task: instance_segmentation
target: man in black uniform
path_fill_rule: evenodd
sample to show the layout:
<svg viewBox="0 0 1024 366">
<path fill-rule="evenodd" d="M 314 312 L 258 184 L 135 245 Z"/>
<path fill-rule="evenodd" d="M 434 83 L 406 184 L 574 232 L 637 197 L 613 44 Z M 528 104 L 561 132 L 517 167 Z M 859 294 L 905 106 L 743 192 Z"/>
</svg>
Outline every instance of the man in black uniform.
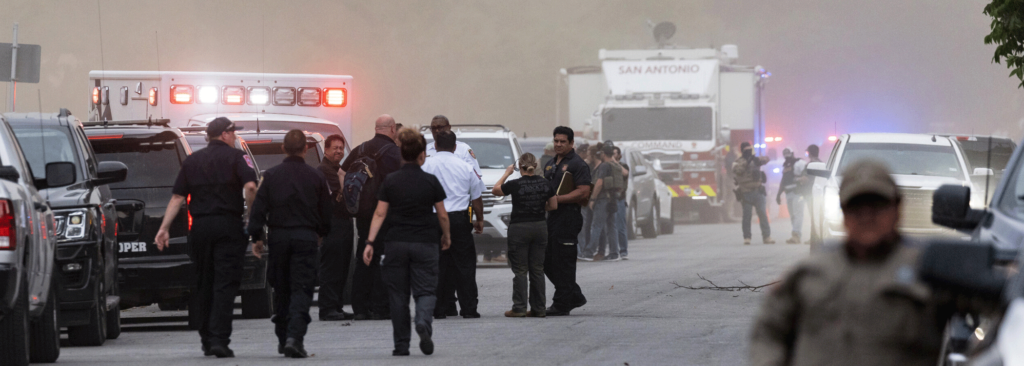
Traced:
<svg viewBox="0 0 1024 366">
<path fill-rule="evenodd" d="M 587 301 L 576 281 L 576 268 L 578 235 L 583 227 L 583 221 L 580 204 L 586 202 L 592 190 L 590 168 L 574 151 L 574 131 L 564 125 L 554 128 L 554 146 L 556 157 L 544 165 L 544 176 L 557 192 L 565 172 L 571 173 L 575 189 L 557 196 L 558 210 L 550 211 L 547 219 L 549 240 L 545 255 L 544 272 L 555 287 L 552 305 L 546 311 L 547 316 L 567 316 L 571 310 L 585 305 Z"/>
<path fill-rule="evenodd" d="M 256 191 L 257 176 L 249 157 L 241 150 L 234 148 L 237 126 L 227 118 L 219 117 L 212 121 L 205 129 L 211 144 L 186 158 L 174 184 L 172 197 L 167 207 L 163 221 L 155 240 L 160 251 L 167 247 L 169 237 L 168 228 L 182 205 L 190 198 L 189 211 L 194 220 L 188 237 L 189 255 L 197 268 L 198 285 L 190 305 L 190 312 L 196 310 L 204 355 L 222 357 L 234 357 L 233 351 L 229 348 L 234 302 L 241 280 L 245 253 L 248 242 L 243 222 L 245 203 L 251 203 Z"/>
<path fill-rule="evenodd" d="M 327 180 L 331 192 L 333 213 L 330 219 L 330 232 L 323 240 L 320 250 L 319 277 L 320 281 L 319 300 L 319 320 L 324 321 L 334 321 L 352 319 L 352 314 L 344 313 L 342 295 L 345 287 L 353 251 L 353 219 L 346 209 L 342 194 L 341 181 L 339 176 L 340 164 L 344 156 L 345 142 L 341 135 L 334 134 L 325 139 L 325 156 L 318 168 Z"/>
<path fill-rule="evenodd" d="M 387 291 L 381 277 L 380 266 L 380 255 L 384 252 L 383 248 L 377 248 L 374 258 L 368 266 L 361 261 L 357 261 L 353 280 L 352 305 L 356 320 L 382 320 L 390 318 Z M 363 156 L 372 156 L 379 153 L 376 162 L 377 172 L 372 173 L 380 178 L 374 180 L 379 186 L 387 175 L 398 170 L 402 163 L 400 150 L 395 143 L 397 133 L 395 120 L 390 115 L 382 115 L 375 121 L 375 136 L 354 149 L 341 166 L 342 170 L 347 172 L 352 163 Z M 363 253 L 377 201 L 375 199 L 372 206 L 362 207 L 356 215 L 356 227 L 358 235 L 357 253 Z"/>
<path fill-rule="evenodd" d="M 253 253 L 260 257 L 264 251 L 262 227 L 267 224 L 269 232 L 270 265 L 268 271 L 269 279 L 274 288 L 275 330 L 279 340 L 278 352 L 292 358 L 303 358 L 308 357 L 303 345 L 303 339 L 310 321 L 309 311 L 316 282 L 316 262 L 318 242 L 331 231 L 332 204 L 327 181 L 321 172 L 305 164 L 306 138 L 302 131 L 298 129 L 287 132 L 282 146 L 287 156 L 282 163 L 266 171 L 253 204 L 248 229 L 254 241 Z"/>
</svg>

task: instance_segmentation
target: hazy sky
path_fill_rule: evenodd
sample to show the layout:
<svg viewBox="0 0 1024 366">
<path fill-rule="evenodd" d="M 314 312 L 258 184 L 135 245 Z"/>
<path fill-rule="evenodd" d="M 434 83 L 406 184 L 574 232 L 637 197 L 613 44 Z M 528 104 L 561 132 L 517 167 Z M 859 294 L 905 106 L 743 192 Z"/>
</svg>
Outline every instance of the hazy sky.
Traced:
<svg viewBox="0 0 1024 366">
<path fill-rule="evenodd" d="M 1019 139 L 1024 127 L 1022 94 L 1003 66 L 991 63 L 992 46 L 982 44 L 990 20 L 981 13 L 985 0 L 726 1 L 631 0 L 619 1 L 548 0 L 544 1 L 246 1 L 30 0 L 0 0 L 0 42 L 10 42 L 12 24 L 20 22 L 20 42 L 43 45 L 42 83 L 20 85 L 18 111 L 37 111 L 37 90 L 41 90 L 43 109 L 49 111 L 68 106 L 78 116 L 88 116 L 89 70 L 155 70 L 349 74 L 356 78 L 352 98 L 355 140 L 368 139 L 375 116 L 390 112 L 403 124 L 426 124 L 434 114 L 447 114 L 454 123 L 500 123 L 533 136 L 548 134 L 555 121 L 558 69 L 565 67 L 597 64 L 597 49 L 647 48 L 652 45 L 646 21 L 674 21 L 678 28 L 674 43 L 692 47 L 738 44 L 741 64 L 761 65 L 772 72 L 765 99 L 769 135 L 781 135 L 794 144 L 823 140 L 836 127 L 839 133 L 873 131 L 1002 133 Z M 1 83 L 0 97 L 6 98 L 6 83 Z"/>
</svg>

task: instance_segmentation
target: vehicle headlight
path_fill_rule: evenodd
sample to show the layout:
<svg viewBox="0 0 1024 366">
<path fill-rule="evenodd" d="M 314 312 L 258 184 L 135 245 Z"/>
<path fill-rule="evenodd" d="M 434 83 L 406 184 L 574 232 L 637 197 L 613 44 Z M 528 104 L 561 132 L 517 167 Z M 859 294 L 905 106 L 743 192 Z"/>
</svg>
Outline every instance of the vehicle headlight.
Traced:
<svg viewBox="0 0 1024 366">
<path fill-rule="evenodd" d="M 84 239 L 88 233 L 87 227 L 89 223 L 88 209 L 79 209 L 77 210 L 58 212 L 55 213 L 57 223 L 56 232 L 58 241 L 61 242 Z"/>
<path fill-rule="evenodd" d="M 843 220 L 843 216 L 838 191 L 835 187 L 826 187 L 824 191 L 824 199 L 822 208 L 824 216 L 827 222 L 835 224 L 841 223 Z"/>
</svg>

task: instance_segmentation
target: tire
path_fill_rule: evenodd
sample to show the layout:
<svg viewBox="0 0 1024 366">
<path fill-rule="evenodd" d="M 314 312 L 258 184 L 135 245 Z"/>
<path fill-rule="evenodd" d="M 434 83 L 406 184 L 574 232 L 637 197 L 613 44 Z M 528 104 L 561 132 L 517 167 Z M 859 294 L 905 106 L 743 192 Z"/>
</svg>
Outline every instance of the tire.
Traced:
<svg viewBox="0 0 1024 366">
<path fill-rule="evenodd" d="M 653 239 L 657 237 L 658 233 L 658 220 L 660 219 L 658 216 L 657 205 L 652 206 L 648 222 L 641 226 L 641 233 L 643 237 L 649 239 Z"/>
<path fill-rule="evenodd" d="M 242 317 L 246 319 L 263 319 L 270 318 L 273 314 L 273 288 L 268 284 L 262 289 L 248 290 L 240 291 L 241 295 L 241 299 Z"/>
<path fill-rule="evenodd" d="M 636 219 L 636 203 L 633 199 L 630 204 L 627 208 L 627 237 L 629 240 L 633 240 L 637 239 L 637 231 L 638 231 Z"/>
<path fill-rule="evenodd" d="M 90 310 L 89 324 L 81 326 L 68 327 L 68 337 L 69 343 L 75 346 L 102 346 L 106 339 L 107 313 L 105 306 L 105 294 L 101 287 L 97 296 L 96 303 Z M 99 279 L 101 285 L 103 280 Z"/>
<path fill-rule="evenodd" d="M 56 280 L 51 280 L 50 289 L 46 303 L 43 312 L 39 318 L 32 322 L 30 330 L 30 360 L 34 363 L 53 363 L 59 358 L 60 352 L 60 332 L 58 319 L 57 302 L 57 294 L 56 287 L 58 284 Z"/>
<path fill-rule="evenodd" d="M 28 289 L 26 277 L 28 273 L 23 273 L 17 300 L 12 311 L 4 316 L 0 321 L 0 356 L 4 361 L 4 365 L 28 365 L 30 352 L 29 339 L 28 295 L 27 293 Z"/>
<path fill-rule="evenodd" d="M 674 234 L 675 218 L 675 212 L 670 207 L 670 219 L 667 221 L 662 223 L 660 229 L 661 234 Z M 660 221 L 660 216 L 659 219 Z"/>
<path fill-rule="evenodd" d="M 119 306 L 106 311 L 106 339 L 110 340 L 118 338 L 121 333 L 121 310 Z"/>
</svg>

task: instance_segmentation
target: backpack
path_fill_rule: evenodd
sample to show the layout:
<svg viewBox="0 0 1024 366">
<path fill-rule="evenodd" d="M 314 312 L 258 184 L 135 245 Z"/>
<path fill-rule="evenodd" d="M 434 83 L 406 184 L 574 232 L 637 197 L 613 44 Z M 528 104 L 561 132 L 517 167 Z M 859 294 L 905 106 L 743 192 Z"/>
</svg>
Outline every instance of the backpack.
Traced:
<svg viewBox="0 0 1024 366">
<path fill-rule="evenodd" d="M 371 215 L 377 200 L 377 192 L 385 177 L 380 176 L 377 166 L 377 162 L 383 153 L 390 145 L 383 146 L 373 155 L 364 154 L 365 144 L 360 146 L 360 157 L 354 161 L 349 167 L 350 172 L 346 172 L 342 189 L 345 198 L 344 202 L 347 210 L 350 214 L 362 217 Z"/>
<path fill-rule="evenodd" d="M 610 193 L 617 193 L 625 189 L 625 185 L 624 178 L 622 172 L 622 166 L 615 162 L 610 162 L 611 166 L 610 167 L 611 174 L 610 177 L 605 178 L 603 187 Z"/>
</svg>

